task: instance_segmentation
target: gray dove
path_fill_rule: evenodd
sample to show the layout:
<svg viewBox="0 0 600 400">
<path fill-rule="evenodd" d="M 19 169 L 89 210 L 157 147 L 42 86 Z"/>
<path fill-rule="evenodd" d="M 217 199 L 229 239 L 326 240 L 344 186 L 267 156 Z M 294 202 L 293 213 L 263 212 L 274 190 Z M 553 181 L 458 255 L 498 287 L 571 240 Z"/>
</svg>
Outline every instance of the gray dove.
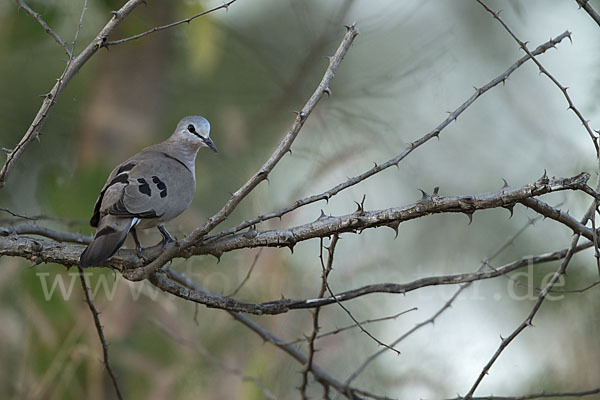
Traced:
<svg viewBox="0 0 600 400">
<path fill-rule="evenodd" d="M 115 254 L 131 231 L 139 257 L 143 249 L 138 239 L 136 229 L 158 228 L 163 237 L 162 241 L 163 249 L 169 243 L 175 240 L 162 224 L 178 216 L 190 206 L 195 192 L 195 161 L 198 150 L 202 147 L 207 147 L 217 153 L 217 148 L 209 136 L 210 124 L 206 119 L 200 116 L 189 116 L 183 118 L 178 124 L 173 134 L 163 142 L 146 148 L 117 166 L 111 173 L 95 204 L 90 225 L 97 228 L 94 238 L 81 255 L 80 260 L 81 267 L 95 266 Z"/>
</svg>

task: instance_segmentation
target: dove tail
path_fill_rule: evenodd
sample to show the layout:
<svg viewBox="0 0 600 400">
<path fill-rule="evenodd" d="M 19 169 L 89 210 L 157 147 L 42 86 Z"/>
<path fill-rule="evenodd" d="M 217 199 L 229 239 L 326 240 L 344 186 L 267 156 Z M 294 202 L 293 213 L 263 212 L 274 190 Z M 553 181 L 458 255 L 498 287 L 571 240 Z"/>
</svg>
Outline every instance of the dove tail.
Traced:
<svg viewBox="0 0 600 400">
<path fill-rule="evenodd" d="M 97 265 L 114 255 L 124 242 L 134 222 L 130 219 L 118 218 L 122 221 L 109 221 L 114 224 L 101 224 L 92 241 L 83 252 L 80 257 L 80 266 L 84 268 Z"/>
</svg>

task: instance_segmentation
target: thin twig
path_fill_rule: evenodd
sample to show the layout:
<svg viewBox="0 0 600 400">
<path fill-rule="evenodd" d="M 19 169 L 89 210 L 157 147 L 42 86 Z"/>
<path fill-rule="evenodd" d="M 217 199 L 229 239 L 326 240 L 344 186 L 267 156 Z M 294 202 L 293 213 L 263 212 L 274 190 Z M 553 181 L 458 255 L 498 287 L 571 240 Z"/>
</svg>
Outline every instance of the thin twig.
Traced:
<svg viewBox="0 0 600 400">
<path fill-rule="evenodd" d="M 593 143 L 596 153 L 597 158 L 600 158 L 600 149 L 598 143 L 598 138 L 590 127 L 589 125 L 589 121 L 584 118 L 582 114 L 575 105 L 567 91 L 568 88 L 563 86 L 554 76 L 549 73 L 547 69 L 543 66 L 531 51 L 527 48 L 527 44 L 519 39 L 502 19 L 497 11 L 496 13 L 481 0 L 476 0 L 479 4 L 495 18 L 535 63 L 538 67 L 540 72 L 545 75 L 560 89 L 568 104 L 568 109 L 572 110 L 573 112 L 581 122 L 585 128 Z"/>
<path fill-rule="evenodd" d="M 399 355 L 401 354 L 399 350 L 395 349 L 392 345 L 388 345 L 380 340 L 372 334 L 365 328 L 359 322 L 350 311 L 350 310 L 341 303 L 339 296 L 335 295 L 332 290 L 325 276 L 324 283 L 326 288 L 330 295 L 330 298 L 334 300 L 346 313 L 358 327 L 359 329 L 380 346 L 392 351 Z M 338 240 L 339 236 L 338 234 L 334 234 L 330 246 L 328 250 L 328 260 L 333 260 L 334 250 Z M 321 240 L 321 253 L 322 251 L 322 238 Z"/>
<path fill-rule="evenodd" d="M 38 22 L 51 37 L 63 48 L 70 59 L 73 57 L 73 54 L 67 43 L 53 30 L 50 27 L 41 17 L 41 15 L 32 9 L 22 0 L 17 0 L 17 3 L 20 8 L 22 8 L 35 19 L 38 21 Z"/>
<path fill-rule="evenodd" d="M 110 41 L 105 42 L 103 46 L 106 47 L 112 46 L 124 43 L 130 41 L 135 40 L 153 33 L 165 30 L 185 23 L 188 23 L 197 18 L 221 9 L 225 9 L 227 10 L 229 6 L 238 0 L 231 0 L 221 5 L 197 14 L 179 21 L 174 22 L 166 25 L 160 26 L 155 27 L 147 31 L 126 38 Z"/>
<path fill-rule="evenodd" d="M 249 279 L 253 271 L 254 267 L 255 267 L 263 249 L 261 248 L 256 254 L 250 267 L 247 273 L 244 278 L 240 283 L 231 293 L 226 296 L 228 297 L 234 297 L 245 284 Z"/>
<path fill-rule="evenodd" d="M 307 361 L 302 372 L 302 379 L 299 391 L 303 400 L 307 400 L 308 398 L 306 391 L 308 386 L 308 374 L 312 369 L 312 365 L 315 352 L 315 342 L 320 328 L 319 323 L 320 307 L 316 307 L 313 313 L 313 323 L 311 335 L 307 338 L 308 344 L 308 354 Z M 318 298 L 322 298 L 324 296 L 327 286 L 327 280 L 332 268 L 333 260 L 333 256 L 338 239 L 338 235 L 334 235 L 331 241 L 328 251 L 328 256 L 327 263 L 324 262 L 323 255 L 323 239 L 320 240 L 320 250 L 319 257 L 322 269 L 321 276 L 321 286 L 318 294 Z"/>
<path fill-rule="evenodd" d="M 34 221 L 38 219 L 37 217 L 31 217 L 16 213 L 8 209 L 9 208 L 0 207 L 0 211 L 6 212 L 7 213 L 15 217 Z"/>
<path fill-rule="evenodd" d="M 188 236 L 179 242 L 179 246 L 173 246 L 169 248 L 147 266 L 129 271 L 124 271 L 124 275 L 127 279 L 135 281 L 144 279 L 182 252 L 191 247 L 215 227 L 226 219 L 246 196 L 260 183 L 268 179 L 268 175 L 283 157 L 287 153 L 291 150 L 292 145 L 307 119 L 325 93 L 330 91 L 329 86 L 341 62 L 358 34 L 358 29 L 354 24 L 347 27 L 347 32 L 342 40 L 335 53 L 329 60 L 329 64 L 319 84 L 302 109 L 298 113 L 292 126 L 269 158 L 257 172 L 240 188 L 234 193 L 221 210 L 207 220 L 205 224 L 195 230 Z"/>
<path fill-rule="evenodd" d="M 108 345 L 106 341 L 101 323 L 99 318 L 99 314 L 91 298 L 89 287 L 86 280 L 84 271 L 82 267 L 78 266 L 80 279 L 86 302 L 92 314 L 98 336 L 102 346 L 103 356 L 103 362 L 108 374 L 115 389 L 118 400 L 124 400 L 116 377 L 112 369 L 109 358 L 108 349 Z"/>
<path fill-rule="evenodd" d="M 72 44 L 73 53 L 74 51 L 75 53 L 76 44 L 82 27 L 84 16 L 87 10 L 87 0 L 84 0 L 84 3 L 77 28 L 74 37 Z M 72 54 L 71 56 L 71 60 L 73 58 Z"/>
<path fill-rule="evenodd" d="M 364 320 L 359 323 L 362 325 L 367 325 L 373 323 L 380 322 L 397 319 L 400 316 L 410 312 L 418 310 L 417 306 L 412 308 L 386 317 Z M 328 336 L 335 335 L 345 331 L 357 328 L 359 326 L 356 324 L 352 324 L 339 328 L 317 335 L 316 339 L 320 339 Z M 306 338 L 300 338 L 286 343 L 292 345 L 296 344 L 309 340 Z"/>
<path fill-rule="evenodd" d="M 29 234 L 32 235 L 36 235 L 50 238 L 59 242 L 67 242 L 83 244 L 90 244 L 92 237 L 78 233 L 62 232 L 57 231 L 37 225 L 12 225 L 5 227 L 0 227 L 0 236 L 19 235 Z"/>
</svg>

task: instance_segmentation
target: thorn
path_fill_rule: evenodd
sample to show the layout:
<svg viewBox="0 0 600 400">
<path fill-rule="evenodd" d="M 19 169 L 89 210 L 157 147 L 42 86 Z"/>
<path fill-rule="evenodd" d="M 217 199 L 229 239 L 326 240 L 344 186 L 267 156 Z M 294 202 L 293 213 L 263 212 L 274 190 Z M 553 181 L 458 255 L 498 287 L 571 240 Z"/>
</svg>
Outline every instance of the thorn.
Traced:
<svg viewBox="0 0 600 400">
<path fill-rule="evenodd" d="M 372 168 L 376 169 L 378 166 L 379 165 L 375 162 L 372 163 L 374 163 L 374 167 Z"/>
<path fill-rule="evenodd" d="M 422 201 L 431 201 L 432 199 L 432 197 L 424 191 L 422 189 L 418 189 L 422 194 L 421 202 Z"/>
<path fill-rule="evenodd" d="M 364 212 L 364 210 L 360 203 L 359 203 L 355 201 L 354 201 L 357 206 L 357 210 L 354 212 L 357 213 L 360 215 L 362 215 Z"/>
<path fill-rule="evenodd" d="M 322 208 L 321 211 L 320 216 L 314 221 L 319 221 L 328 217 L 326 215 L 324 212 Z"/>
<path fill-rule="evenodd" d="M 505 339 L 501 334 L 499 335 L 502 342 L 504 342 Z"/>
<path fill-rule="evenodd" d="M 567 37 L 570 41 L 571 44 L 573 44 L 571 36 L 572 32 L 567 31 L 569 32 L 567 32 Z"/>
<path fill-rule="evenodd" d="M 465 215 L 467 215 L 469 219 L 469 221 L 468 225 L 471 225 L 473 218 L 473 212 L 465 212 Z"/>
<path fill-rule="evenodd" d="M 307 116 L 306 115 L 303 111 L 299 111 L 295 110 L 296 111 L 291 111 L 295 114 L 301 119 L 303 119 Z"/>
<path fill-rule="evenodd" d="M 526 325 L 530 327 L 534 327 L 534 326 L 531 319 L 530 318 L 526 320 Z"/>
<path fill-rule="evenodd" d="M 544 173 L 540 179 L 537 180 L 541 183 L 548 183 L 549 181 L 547 174 L 546 169 L 544 169 Z"/>
<path fill-rule="evenodd" d="M 398 237 L 398 230 L 400 222 L 398 220 L 387 225 L 386 226 L 394 230 L 395 234 L 394 240 L 395 239 Z"/>
<path fill-rule="evenodd" d="M 323 92 L 329 96 L 327 97 L 330 97 L 332 93 L 331 89 L 329 87 L 325 87 L 327 88 L 323 89 Z"/>
<path fill-rule="evenodd" d="M 509 185 L 507 181 L 503 178 L 501 178 L 503 182 L 503 184 L 502 189 L 510 187 L 509 186 Z"/>
<path fill-rule="evenodd" d="M 114 10 L 112 10 L 111 13 L 115 18 L 118 18 L 119 16 L 119 12 Z"/>
<path fill-rule="evenodd" d="M 434 187 L 433 196 L 438 196 L 439 191 L 439 187 L 435 186 L 437 187 Z"/>
<path fill-rule="evenodd" d="M 248 238 L 253 238 L 257 236 L 258 235 L 258 231 L 256 229 L 256 225 L 253 225 L 248 228 L 248 231 L 247 231 L 242 234 L 243 237 Z"/>
<path fill-rule="evenodd" d="M 292 244 L 287 246 L 290 250 L 292 255 L 294 252 L 294 245 Z"/>
</svg>

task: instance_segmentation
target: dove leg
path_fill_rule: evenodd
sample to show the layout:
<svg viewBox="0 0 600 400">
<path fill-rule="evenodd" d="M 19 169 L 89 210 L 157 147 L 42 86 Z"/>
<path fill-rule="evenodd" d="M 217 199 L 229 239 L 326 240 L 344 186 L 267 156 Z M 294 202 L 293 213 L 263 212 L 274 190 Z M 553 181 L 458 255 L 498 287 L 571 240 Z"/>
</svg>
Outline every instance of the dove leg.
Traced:
<svg viewBox="0 0 600 400">
<path fill-rule="evenodd" d="M 163 247 L 163 251 L 167 244 L 177 241 L 176 240 L 167 230 L 164 226 L 165 225 L 158 225 L 157 227 L 163 237 L 162 243 Z"/>
<path fill-rule="evenodd" d="M 136 247 L 136 253 L 139 258 L 143 257 L 142 256 L 142 254 L 143 248 L 138 238 L 136 229 L 134 228 L 133 227 L 130 231 L 134 240 Z"/>
</svg>

